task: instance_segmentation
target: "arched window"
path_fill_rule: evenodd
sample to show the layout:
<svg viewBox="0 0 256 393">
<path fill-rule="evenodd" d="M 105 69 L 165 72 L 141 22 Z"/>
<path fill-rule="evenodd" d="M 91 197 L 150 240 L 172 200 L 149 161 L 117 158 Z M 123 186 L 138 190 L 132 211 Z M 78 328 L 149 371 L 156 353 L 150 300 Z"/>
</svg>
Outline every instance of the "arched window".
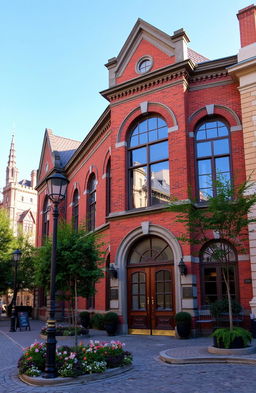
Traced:
<svg viewBox="0 0 256 393">
<path fill-rule="evenodd" d="M 72 211 L 73 228 L 76 232 L 78 230 L 79 220 L 79 194 L 77 188 L 74 192 L 73 196 Z"/>
<path fill-rule="evenodd" d="M 108 216 L 111 211 L 111 160 L 110 157 L 107 163 L 106 170 L 106 216 Z"/>
<path fill-rule="evenodd" d="M 201 278 L 202 296 L 202 305 L 208 305 L 217 300 L 221 300 L 227 297 L 227 293 L 223 273 L 228 274 L 229 278 L 230 291 L 232 299 L 238 300 L 237 277 L 236 271 L 237 267 L 237 258 L 236 253 L 232 246 L 229 242 L 222 240 L 213 240 L 205 244 L 200 253 Z"/>
<path fill-rule="evenodd" d="M 96 205 L 96 177 L 94 173 L 92 173 L 89 178 L 88 182 L 87 193 L 87 227 L 88 231 L 91 231 L 95 229 L 95 225 Z"/>
<path fill-rule="evenodd" d="M 50 205 L 50 201 L 48 197 L 46 195 L 43 206 L 42 219 L 42 243 L 44 243 L 45 239 L 47 239 L 49 236 L 49 217 Z"/>
<path fill-rule="evenodd" d="M 211 120 L 206 120 L 199 124 L 196 130 L 196 154 L 197 166 L 198 188 L 199 200 L 203 201 L 208 199 L 211 196 L 216 196 L 216 180 L 225 183 L 231 180 L 230 144 L 230 132 L 228 127 L 221 119 L 209 119 Z"/>
<path fill-rule="evenodd" d="M 138 265 L 138 266 L 162 264 L 173 264 L 174 260 L 173 252 L 169 245 L 162 239 L 156 236 L 147 236 L 147 237 L 140 239 L 134 244 L 128 257 L 128 265 L 134 266 Z"/>
<path fill-rule="evenodd" d="M 129 136 L 128 145 L 128 160 L 129 182 L 129 209 L 140 208 L 158 204 L 162 204 L 170 201 L 169 163 L 168 146 L 168 128 L 166 123 L 161 117 L 154 115 L 139 120 L 134 125 Z"/>
</svg>

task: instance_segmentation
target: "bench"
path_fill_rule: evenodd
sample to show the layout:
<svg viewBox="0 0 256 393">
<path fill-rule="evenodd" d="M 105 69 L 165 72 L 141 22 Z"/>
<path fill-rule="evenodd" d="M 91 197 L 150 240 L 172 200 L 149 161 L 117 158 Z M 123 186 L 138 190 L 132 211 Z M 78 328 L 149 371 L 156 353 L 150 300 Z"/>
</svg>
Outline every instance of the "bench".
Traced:
<svg viewBox="0 0 256 393">
<path fill-rule="evenodd" d="M 202 334 L 207 335 L 211 333 L 215 325 L 215 321 L 216 322 L 215 318 L 211 315 L 210 310 L 206 309 L 198 309 L 197 316 L 196 324 L 199 330 L 200 334 Z"/>
</svg>

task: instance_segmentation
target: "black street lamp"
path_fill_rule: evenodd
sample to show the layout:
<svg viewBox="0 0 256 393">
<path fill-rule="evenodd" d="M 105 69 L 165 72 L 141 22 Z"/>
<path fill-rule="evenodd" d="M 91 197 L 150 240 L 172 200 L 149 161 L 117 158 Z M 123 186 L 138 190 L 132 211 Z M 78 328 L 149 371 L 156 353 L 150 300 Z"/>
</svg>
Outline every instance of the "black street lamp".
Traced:
<svg viewBox="0 0 256 393">
<path fill-rule="evenodd" d="M 56 290 L 55 286 L 56 276 L 56 260 L 57 238 L 57 232 L 58 218 L 59 214 L 58 207 L 59 204 L 65 197 L 68 181 L 66 177 L 60 173 L 55 173 L 46 178 L 48 192 L 48 196 L 53 203 L 53 227 L 52 248 L 51 261 L 50 284 L 50 303 L 49 318 L 47 322 L 47 330 L 46 353 L 46 358 L 45 371 L 43 375 L 44 378 L 53 378 L 57 377 L 55 355 L 56 357 L 56 331 L 55 308 L 55 294 Z"/>
<path fill-rule="evenodd" d="M 12 253 L 14 265 L 14 277 L 13 294 L 12 309 L 10 321 L 10 332 L 15 332 L 16 330 L 15 322 L 16 320 L 16 309 L 15 311 L 16 303 L 16 288 L 17 274 L 17 270 L 18 262 L 20 261 L 22 253 L 19 249 L 17 249 Z"/>
</svg>

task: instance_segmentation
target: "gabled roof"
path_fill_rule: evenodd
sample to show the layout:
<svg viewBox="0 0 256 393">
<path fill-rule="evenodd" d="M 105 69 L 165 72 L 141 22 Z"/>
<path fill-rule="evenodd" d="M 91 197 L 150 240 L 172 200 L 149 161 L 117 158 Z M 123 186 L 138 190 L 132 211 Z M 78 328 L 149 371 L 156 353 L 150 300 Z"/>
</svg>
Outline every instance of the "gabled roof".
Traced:
<svg viewBox="0 0 256 393">
<path fill-rule="evenodd" d="M 188 56 L 194 63 L 198 64 L 209 60 L 209 59 L 198 53 L 190 48 L 188 48 Z"/>
<path fill-rule="evenodd" d="M 48 135 L 51 148 L 52 151 L 55 156 L 55 165 L 60 166 L 58 167 L 63 168 L 72 156 L 81 143 L 81 142 L 75 140 L 54 135 L 52 131 L 53 130 L 48 129 Z"/>
<path fill-rule="evenodd" d="M 52 162 L 52 166 L 57 169 L 63 169 L 67 163 L 73 155 L 82 142 L 71 139 L 55 135 L 51 129 L 46 129 L 45 131 L 43 143 L 40 160 L 38 174 L 38 179 L 40 179 L 43 162 L 44 158 L 44 154 L 47 146 L 49 147 Z"/>
<path fill-rule="evenodd" d="M 33 212 L 29 209 L 27 210 L 26 210 L 23 212 L 21 214 L 19 218 L 18 222 L 23 222 L 25 219 L 26 218 L 29 216 L 30 220 L 33 221 L 34 225 L 35 223 L 35 218 Z"/>
<path fill-rule="evenodd" d="M 19 180 L 19 184 L 23 186 L 31 187 L 31 180 L 23 179 L 20 181 Z"/>
<path fill-rule="evenodd" d="M 176 30 L 173 35 L 169 35 L 143 20 L 139 18 L 135 24 L 132 30 L 119 53 L 117 57 L 111 58 L 106 65 L 110 72 L 110 86 L 115 85 L 115 78 L 118 78 L 123 72 L 136 50 L 142 40 L 144 39 L 159 49 L 166 54 L 171 57 L 175 56 L 175 62 L 180 62 L 190 58 L 196 63 L 202 62 L 208 60 L 207 58 L 188 48 L 187 45 L 190 40 L 186 33 L 183 29 Z"/>
</svg>

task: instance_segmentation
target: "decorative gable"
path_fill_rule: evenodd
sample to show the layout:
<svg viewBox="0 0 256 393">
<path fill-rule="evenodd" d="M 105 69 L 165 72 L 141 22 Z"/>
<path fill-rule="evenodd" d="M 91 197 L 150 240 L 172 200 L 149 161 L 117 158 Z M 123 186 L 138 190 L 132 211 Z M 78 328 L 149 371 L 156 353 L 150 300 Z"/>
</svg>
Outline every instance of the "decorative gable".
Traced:
<svg viewBox="0 0 256 393">
<path fill-rule="evenodd" d="M 81 143 L 78 141 L 54 135 L 51 129 L 46 129 L 45 132 L 43 144 L 40 161 L 38 173 L 38 183 L 47 176 L 48 173 L 54 168 L 59 169 L 63 169 L 69 160 L 73 155 Z"/>
<path fill-rule="evenodd" d="M 141 19 L 138 19 L 133 29 L 117 57 L 110 59 L 106 65 L 109 71 L 109 87 L 111 87 L 137 77 L 146 72 L 156 70 L 184 60 L 188 58 L 188 53 L 187 44 L 190 40 L 183 29 L 178 30 L 171 36 L 158 29 Z M 144 68 L 144 71 L 140 72 L 140 64 L 146 60 L 151 63 L 148 69 Z"/>
</svg>

